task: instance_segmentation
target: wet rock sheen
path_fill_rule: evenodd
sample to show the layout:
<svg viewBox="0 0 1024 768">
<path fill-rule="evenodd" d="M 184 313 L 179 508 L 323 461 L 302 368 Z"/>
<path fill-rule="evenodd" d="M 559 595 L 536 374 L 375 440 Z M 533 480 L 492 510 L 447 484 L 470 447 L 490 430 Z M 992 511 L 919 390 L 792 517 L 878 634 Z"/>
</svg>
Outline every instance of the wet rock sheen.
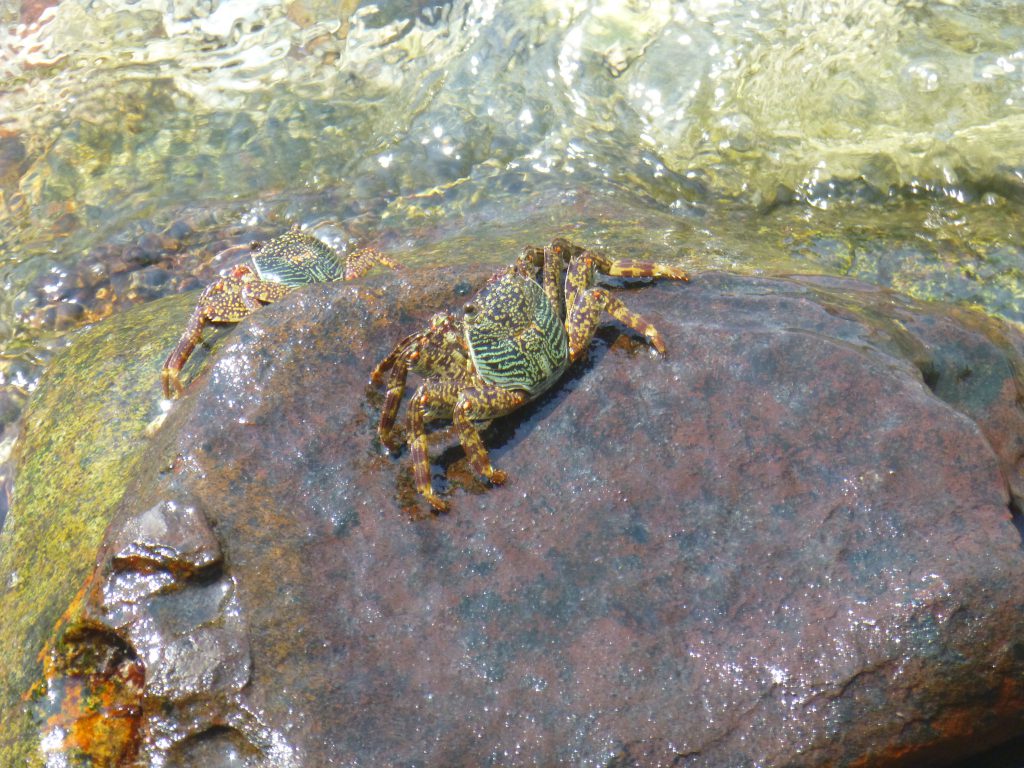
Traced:
<svg viewBox="0 0 1024 768">
<path fill-rule="evenodd" d="M 465 302 L 454 286 L 485 274 L 441 271 L 305 289 L 254 315 L 225 338 L 149 446 L 107 532 L 97 565 L 66 622 L 108 632 L 146 682 L 131 700 L 133 756 L 140 764 L 305 766 L 324 765 L 889 766 L 946 764 L 1024 731 L 1024 553 L 1011 510 L 1023 496 L 1024 412 L 1019 405 L 1022 340 L 1011 330 L 970 312 L 924 307 L 851 281 L 699 275 L 688 285 L 657 283 L 621 292 L 625 301 L 656 324 L 670 349 L 666 360 L 608 319 L 586 360 L 531 406 L 494 423 L 484 434 L 495 464 L 511 474 L 507 486 L 489 489 L 473 478 L 452 434 L 441 429 L 430 452 L 453 513 L 433 517 L 412 490 L 408 455 L 385 457 L 373 434 L 381 398 L 365 395 L 372 364 L 437 309 Z"/>
</svg>

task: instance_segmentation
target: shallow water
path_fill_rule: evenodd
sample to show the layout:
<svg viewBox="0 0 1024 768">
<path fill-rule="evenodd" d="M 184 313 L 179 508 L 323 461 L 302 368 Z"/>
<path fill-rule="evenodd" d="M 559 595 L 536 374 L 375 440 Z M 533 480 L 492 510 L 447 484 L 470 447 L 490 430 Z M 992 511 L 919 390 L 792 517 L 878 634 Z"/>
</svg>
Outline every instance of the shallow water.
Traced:
<svg viewBox="0 0 1024 768">
<path fill-rule="evenodd" d="M 93 1 L 27 0 L 0 6 L 0 387 L 1 463 L 21 405 L 66 331 L 130 304 L 197 287 L 217 272 L 209 258 L 220 247 L 302 224 L 343 247 L 349 239 L 374 241 L 410 261 L 507 260 L 524 239 L 568 234 L 612 250 L 650 253 L 700 268 L 849 274 L 917 296 L 968 302 L 1015 321 L 1024 320 L 1021 229 L 1024 170 L 1024 14 L 1018 3 L 746 0 L 553 2 L 540 0 L 364 3 L 311 0 Z"/>
</svg>

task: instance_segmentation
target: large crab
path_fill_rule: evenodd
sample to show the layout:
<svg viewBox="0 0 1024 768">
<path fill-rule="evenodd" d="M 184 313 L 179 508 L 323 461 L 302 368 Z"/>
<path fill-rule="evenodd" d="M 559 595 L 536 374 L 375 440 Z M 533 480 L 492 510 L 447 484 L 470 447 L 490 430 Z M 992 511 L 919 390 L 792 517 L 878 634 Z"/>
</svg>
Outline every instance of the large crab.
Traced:
<svg viewBox="0 0 1024 768">
<path fill-rule="evenodd" d="M 570 365 L 585 355 L 603 311 L 646 337 L 659 354 L 667 350 L 656 328 L 602 287 L 595 286 L 596 273 L 627 277 L 665 277 L 687 281 L 687 273 L 674 266 L 635 260 L 612 260 L 599 253 L 557 238 L 548 247 L 527 247 L 512 267 L 500 270 L 464 308 L 461 316 L 445 311 L 431 317 L 428 327 L 403 339 L 371 372 L 371 386 L 387 385 L 378 428 L 379 439 L 392 452 L 402 448 L 395 436 L 395 424 L 410 369 L 424 378 L 410 400 L 406 441 L 410 450 L 416 489 L 438 511 L 446 511 L 449 505 L 433 490 L 427 448 L 426 423 L 440 419 L 451 419 L 470 464 L 477 473 L 495 485 L 506 482 L 506 473 L 493 467 L 476 425 L 510 413 L 549 389 Z"/>
<path fill-rule="evenodd" d="M 349 253 L 343 261 L 332 248 L 313 236 L 294 230 L 264 242 L 253 242 L 250 246 L 252 266 L 244 265 L 235 266 L 228 275 L 211 284 L 203 291 L 178 343 L 163 365 L 162 382 L 165 398 L 180 396 L 185 391 L 178 375 L 201 338 L 204 327 L 212 323 L 236 323 L 264 305 L 280 300 L 292 290 L 302 285 L 355 279 L 377 264 L 393 268 L 398 266 L 375 249 L 365 248 Z"/>
</svg>

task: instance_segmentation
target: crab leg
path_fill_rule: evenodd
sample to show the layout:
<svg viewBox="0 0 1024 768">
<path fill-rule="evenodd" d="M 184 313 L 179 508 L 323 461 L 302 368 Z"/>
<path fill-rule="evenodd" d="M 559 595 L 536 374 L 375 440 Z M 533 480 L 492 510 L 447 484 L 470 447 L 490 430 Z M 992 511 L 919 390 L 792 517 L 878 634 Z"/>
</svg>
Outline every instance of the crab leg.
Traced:
<svg viewBox="0 0 1024 768">
<path fill-rule="evenodd" d="M 242 300 L 245 310 L 240 316 L 236 313 L 232 313 L 232 317 L 238 317 L 238 320 L 220 320 L 216 322 L 237 322 L 263 305 L 278 302 L 294 289 L 293 287 L 283 284 L 260 280 L 256 280 L 245 284 L 242 290 Z"/>
<path fill-rule="evenodd" d="M 525 275 L 529 267 L 537 268 L 543 266 L 543 281 L 546 294 L 555 307 L 560 307 L 560 302 L 555 300 L 558 291 L 549 287 L 549 281 L 556 282 L 561 266 L 568 265 L 565 288 L 566 307 L 571 307 L 574 302 L 575 294 L 592 286 L 594 282 L 594 270 L 615 277 L 664 277 L 688 281 L 689 275 L 680 268 L 662 263 L 631 259 L 614 260 L 597 251 L 589 250 L 561 238 L 556 238 L 545 248 L 530 246 L 525 248 L 519 259 L 520 269 Z"/>
<path fill-rule="evenodd" d="M 659 354 L 665 354 L 667 350 L 660 334 L 655 327 L 640 315 L 630 310 L 618 299 L 602 288 L 593 288 L 580 294 L 571 310 L 566 324 L 569 338 L 570 360 L 575 362 L 584 356 L 596 330 L 601 312 L 605 311 L 614 318 L 633 330 L 645 336 Z"/>
<path fill-rule="evenodd" d="M 474 422 L 492 419 L 500 415 L 508 413 L 526 403 L 530 397 L 524 390 L 510 390 L 490 385 L 484 385 L 477 388 L 465 390 L 454 409 L 452 418 L 459 436 L 460 442 L 473 469 L 480 475 L 495 484 L 503 484 L 507 479 L 507 475 L 504 471 L 494 468 Z"/>
<path fill-rule="evenodd" d="M 585 317 L 579 313 L 583 310 L 576 308 L 581 299 L 594 284 L 595 276 L 594 258 L 590 252 L 582 252 L 575 255 L 569 262 L 566 272 L 564 288 L 566 307 L 566 329 L 570 336 L 570 349 L 572 349 L 572 329 Z M 596 330 L 596 319 L 601 309 L 597 309 L 594 314 L 594 327 Z M 582 342 L 584 349 L 589 342 L 589 336 Z M 578 313 L 577 322 L 571 322 L 574 313 Z M 576 361 L 576 356 L 572 356 L 571 360 Z M 592 329 L 590 335 L 594 334 Z"/>
<path fill-rule="evenodd" d="M 417 364 L 423 365 L 422 357 L 426 354 L 428 361 L 431 356 L 430 347 L 434 346 L 436 355 L 437 339 L 439 333 L 442 337 L 446 331 L 460 331 L 456 318 L 448 312 L 440 312 L 431 317 L 429 326 L 425 329 L 411 334 L 402 339 L 384 359 L 371 371 L 370 386 L 378 387 L 383 383 L 385 374 L 397 364 L 399 360 L 404 359 L 407 365 L 418 371 Z"/>
<path fill-rule="evenodd" d="M 251 268 L 240 266 L 232 270 L 230 274 L 207 287 L 200 295 L 197 304 L 177 345 L 165 361 L 161 374 L 164 396 L 169 399 L 173 396 L 181 396 L 184 390 L 179 377 L 180 372 L 202 337 L 202 332 L 206 325 L 213 323 L 232 323 L 240 321 L 264 304 L 273 303 L 287 294 L 292 289 L 285 285 L 258 280 Z"/>
<path fill-rule="evenodd" d="M 163 392 L 165 398 L 179 397 L 185 392 L 180 380 L 180 371 L 202 337 L 202 331 L 208 321 L 199 307 L 193 313 L 177 345 L 164 362 L 161 374 Z"/>
<path fill-rule="evenodd" d="M 573 363 L 584 355 L 596 330 L 601 312 L 605 311 L 628 327 L 646 336 L 654 348 L 664 355 L 667 349 L 657 329 L 640 315 L 632 311 L 606 289 L 593 286 L 596 270 L 612 276 L 641 277 L 668 277 L 688 281 L 688 276 L 683 270 L 664 264 L 632 260 L 611 260 L 599 253 L 587 250 L 581 250 L 572 256 L 566 273 L 565 286 L 566 302 L 568 307 L 566 329 L 569 336 L 570 358 Z"/>
<path fill-rule="evenodd" d="M 387 374 L 385 398 L 378 427 L 378 435 L 383 445 L 393 452 L 399 450 L 400 444 L 394 438 L 392 433 L 405 389 L 409 367 L 418 361 L 420 354 L 419 348 L 425 343 L 426 332 L 416 332 L 408 336 L 398 343 L 389 355 L 382 360 L 371 373 L 370 386 L 379 387 L 384 382 Z"/>
<path fill-rule="evenodd" d="M 408 442 L 417 492 L 421 494 L 438 512 L 448 512 L 449 505 L 434 492 L 431 481 L 430 464 L 427 448 L 427 439 L 425 427 L 427 412 L 445 404 L 445 393 L 432 386 L 432 382 L 423 382 L 416 391 L 411 401 L 409 410 L 410 432 Z"/>
<path fill-rule="evenodd" d="M 570 361 L 575 362 L 584 356 L 598 325 L 601 312 L 605 311 L 628 327 L 646 336 L 657 351 L 662 354 L 666 353 L 666 348 L 657 329 L 640 315 L 627 308 L 623 303 L 604 288 L 592 287 L 596 259 L 601 259 L 600 266 L 608 268 L 610 261 L 587 250 L 574 257 L 570 263 L 566 276 L 566 300 L 569 307 L 566 323 L 566 328 L 569 339 Z"/>
<path fill-rule="evenodd" d="M 685 271 L 677 267 L 659 263 L 632 259 L 612 260 L 598 253 L 590 252 L 598 271 L 611 276 L 634 277 L 664 277 L 688 281 L 689 277 Z"/>
<path fill-rule="evenodd" d="M 497 485 L 506 482 L 507 474 L 491 465 L 488 452 L 479 434 L 476 422 L 491 419 L 498 415 L 511 411 L 525 403 L 530 398 L 526 392 L 510 390 L 485 385 L 462 391 L 456 383 L 428 380 L 419 387 L 410 401 L 409 416 L 410 426 L 409 445 L 416 489 L 437 511 L 445 512 L 450 506 L 434 492 L 431 481 L 428 445 L 425 426 L 428 421 L 450 415 L 468 460 L 475 471 L 490 482 Z"/>
<path fill-rule="evenodd" d="M 201 293 L 196 306 L 178 343 L 165 361 L 162 371 L 162 384 L 165 397 L 169 399 L 173 396 L 182 396 L 184 389 L 179 377 L 180 372 L 202 337 L 202 332 L 206 325 L 215 322 L 235 322 L 253 310 L 249 306 L 256 303 L 246 295 L 243 277 L 252 273 L 246 268 L 242 267 L 235 270 L 228 276 L 210 285 Z"/>
<path fill-rule="evenodd" d="M 645 336 L 657 352 L 663 356 L 668 352 L 666 346 L 656 327 L 639 314 L 631 310 L 617 298 L 601 289 L 606 295 L 605 311 L 614 318 L 633 330 Z"/>
<path fill-rule="evenodd" d="M 345 281 L 354 279 L 365 273 L 377 264 L 394 269 L 400 269 L 399 265 L 374 248 L 363 248 L 349 254 L 346 258 L 344 276 Z"/>
<path fill-rule="evenodd" d="M 370 385 L 374 387 L 378 387 L 383 383 L 385 374 L 396 365 L 401 358 L 406 357 L 409 348 L 416 344 L 420 343 L 424 335 L 424 332 L 417 332 L 407 336 L 398 343 L 394 348 L 373 370 L 370 377 Z"/>
<path fill-rule="evenodd" d="M 391 371 L 387 381 L 385 398 L 378 427 L 378 435 L 381 443 L 390 450 L 396 451 L 401 447 L 394 438 L 392 433 L 405 389 L 409 364 L 408 359 L 403 355 L 396 355 L 392 353 L 373 373 L 371 383 L 376 387 L 388 367 Z"/>
<path fill-rule="evenodd" d="M 656 262 L 632 259 L 612 260 L 599 251 L 590 250 L 571 243 L 563 238 L 556 238 L 549 248 L 562 258 L 563 263 L 570 263 L 575 259 L 588 256 L 597 270 L 610 276 L 633 277 L 664 277 L 683 280 L 689 280 L 688 274 L 680 268 Z M 532 255 L 536 249 L 529 249 Z"/>
</svg>

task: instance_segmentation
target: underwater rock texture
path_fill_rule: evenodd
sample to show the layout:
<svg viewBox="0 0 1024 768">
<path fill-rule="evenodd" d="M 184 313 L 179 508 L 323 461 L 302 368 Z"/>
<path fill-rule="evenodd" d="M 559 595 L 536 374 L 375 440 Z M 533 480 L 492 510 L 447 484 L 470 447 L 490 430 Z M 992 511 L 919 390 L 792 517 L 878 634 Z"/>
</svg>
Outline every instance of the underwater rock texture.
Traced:
<svg viewBox="0 0 1024 768">
<path fill-rule="evenodd" d="M 699 275 L 688 285 L 661 282 L 619 292 L 628 305 L 658 325 L 670 350 L 667 359 L 652 357 L 646 344 L 607 319 L 586 360 L 537 401 L 485 431 L 494 464 L 510 474 L 508 485 L 490 489 L 474 479 L 451 433 L 441 432 L 431 450 L 453 513 L 433 517 L 412 489 L 408 454 L 384 456 L 373 432 L 382 397 L 365 395 L 368 372 L 402 335 L 422 326 L 432 311 L 462 303 L 482 282 L 486 270 L 439 270 L 303 289 L 248 319 L 227 337 L 150 443 L 109 529 L 94 570 L 58 630 L 92 627 L 90 658 L 102 658 L 126 711 L 135 719 L 123 751 L 144 764 L 221 766 L 241 756 L 255 765 L 643 765 L 714 766 L 941 765 L 1024 731 L 1024 551 L 1010 509 L 1022 493 L 1021 339 L 1012 330 L 973 313 L 919 305 L 852 281 Z M 51 692 L 74 664 L 53 662 L 74 642 L 50 649 Z M 201 366 L 199 354 L 185 371 L 186 382 Z M 141 664 L 146 686 L 131 687 Z"/>
</svg>

